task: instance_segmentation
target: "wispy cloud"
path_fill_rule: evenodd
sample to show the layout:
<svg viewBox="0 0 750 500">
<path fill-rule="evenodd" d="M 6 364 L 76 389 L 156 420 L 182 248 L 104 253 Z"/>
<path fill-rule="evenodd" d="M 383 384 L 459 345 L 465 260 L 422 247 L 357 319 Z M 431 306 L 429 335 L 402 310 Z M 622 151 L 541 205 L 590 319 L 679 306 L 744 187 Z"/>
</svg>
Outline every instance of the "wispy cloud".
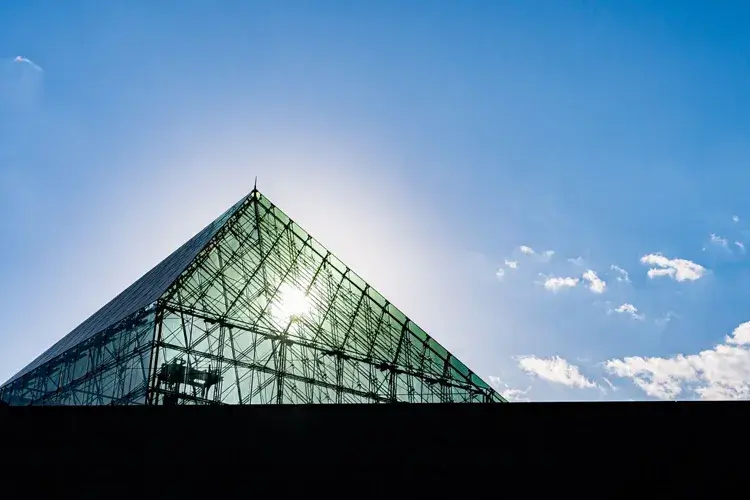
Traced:
<svg viewBox="0 0 750 500">
<path fill-rule="evenodd" d="M 15 63 L 28 65 L 34 69 L 41 72 L 44 70 L 39 66 L 32 61 L 22 56 L 17 56 L 14 60 Z"/>
<path fill-rule="evenodd" d="M 630 283 L 629 273 L 627 271 L 620 267 L 616 265 L 611 265 L 611 270 L 615 271 L 619 274 L 616 278 L 617 281 L 620 282 Z"/>
<path fill-rule="evenodd" d="M 719 236 L 714 233 L 711 233 L 710 236 L 710 240 L 709 240 L 712 245 L 719 246 L 724 248 L 728 248 L 728 242 L 726 238 L 722 237 Z"/>
<path fill-rule="evenodd" d="M 538 252 L 532 248 L 525 245 L 521 245 L 518 250 L 523 254 L 537 257 L 540 260 L 545 262 L 550 260 L 555 253 L 555 250 L 547 250 L 543 252 Z"/>
<path fill-rule="evenodd" d="M 706 269 L 702 266 L 694 262 L 683 259 L 670 259 L 657 252 L 656 254 L 647 254 L 641 258 L 641 263 L 645 265 L 655 266 L 657 267 L 648 270 L 647 275 L 652 279 L 657 277 L 666 276 L 670 277 L 679 282 L 686 281 L 694 281 L 699 279 L 705 275 Z"/>
<path fill-rule="evenodd" d="M 505 274 L 505 270 L 501 268 L 499 268 L 496 272 L 496 277 L 500 280 L 502 280 L 504 278 Z"/>
<path fill-rule="evenodd" d="M 586 388 L 596 388 L 596 384 L 582 375 L 578 366 L 571 364 L 564 359 L 557 356 L 549 358 L 541 358 L 534 356 L 522 356 L 518 358 L 519 367 L 528 374 L 533 375 L 550 382 L 564 385 L 569 387 Z"/>
<path fill-rule="evenodd" d="M 566 259 L 568 260 L 568 261 L 577 266 L 582 267 L 585 265 L 585 261 L 582 257 L 578 256 L 580 257 Z"/>
<path fill-rule="evenodd" d="M 576 287 L 580 280 L 578 278 L 568 277 L 547 277 L 544 283 L 544 288 L 553 292 L 557 292 L 563 289 Z"/>
<path fill-rule="evenodd" d="M 655 320 L 655 322 L 658 326 L 663 327 L 670 323 L 673 318 L 677 318 L 679 319 L 678 315 L 671 311 L 668 311 L 665 315 Z"/>
<path fill-rule="evenodd" d="M 724 341 L 713 348 L 691 355 L 680 354 L 668 358 L 660 357 L 626 357 L 622 359 L 611 359 L 604 364 L 607 371 L 619 377 L 632 379 L 637 386 L 650 396 L 661 399 L 674 399 L 687 390 L 702 399 L 750 399 L 750 321 L 739 325 Z"/>
<path fill-rule="evenodd" d="M 740 220 L 739 216 L 735 215 L 733 215 L 732 218 L 733 222 L 737 223 L 737 222 L 741 221 Z"/>
<path fill-rule="evenodd" d="M 502 397 L 504 397 L 507 401 L 512 402 L 530 402 L 529 398 L 525 396 L 528 392 L 530 388 L 524 390 L 509 388 L 500 391 Z"/>
<path fill-rule="evenodd" d="M 511 269 L 516 269 L 518 266 L 518 261 L 507 260 L 506 258 L 505 262 L 504 262 L 507 267 Z"/>
<path fill-rule="evenodd" d="M 511 402 L 530 402 L 529 398 L 526 395 L 532 387 L 523 390 L 510 387 L 498 377 L 494 376 L 489 376 L 488 378 L 491 386 L 492 386 L 507 400 Z"/>
<path fill-rule="evenodd" d="M 583 279 L 589 282 L 589 289 L 593 292 L 599 294 L 604 293 L 606 288 L 606 284 L 603 280 L 598 277 L 597 273 L 589 269 L 583 273 Z"/>
<path fill-rule="evenodd" d="M 638 309 L 633 305 L 629 303 L 624 303 L 613 310 L 616 312 L 622 314 L 626 314 L 637 320 L 643 320 L 644 316 L 638 313 Z"/>
<path fill-rule="evenodd" d="M 610 390 L 614 392 L 618 390 L 618 389 L 608 378 L 604 377 L 602 377 L 602 380 L 604 380 Z"/>
</svg>

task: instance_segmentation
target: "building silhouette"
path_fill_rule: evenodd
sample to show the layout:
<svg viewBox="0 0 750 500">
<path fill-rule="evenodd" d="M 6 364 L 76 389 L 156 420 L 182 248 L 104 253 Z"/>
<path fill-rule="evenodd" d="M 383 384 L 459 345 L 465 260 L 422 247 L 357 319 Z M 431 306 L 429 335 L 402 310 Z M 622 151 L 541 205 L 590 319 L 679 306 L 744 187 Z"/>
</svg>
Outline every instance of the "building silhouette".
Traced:
<svg viewBox="0 0 750 500">
<path fill-rule="evenodd" d="M 0 387 L 0 400 L 10 405 L 101 405 L 252 404 L 505 402 L 500 395 L 255 189 L 249 194 Z"/>
</svg>

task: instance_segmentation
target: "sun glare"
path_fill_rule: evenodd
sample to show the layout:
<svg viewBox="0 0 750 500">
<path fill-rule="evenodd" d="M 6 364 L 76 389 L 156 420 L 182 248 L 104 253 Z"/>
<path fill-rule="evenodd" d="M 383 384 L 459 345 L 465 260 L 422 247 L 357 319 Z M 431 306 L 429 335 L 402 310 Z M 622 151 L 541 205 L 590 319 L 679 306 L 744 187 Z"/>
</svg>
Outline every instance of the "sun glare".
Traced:
<svg viewBox="0 0 750 500">
<path fill-rule="evenodd" d="M 305 314 L 309 312 L 310 308 L 310 302 L 303 292 L 290 286 L 284 286 L 279 289 L 279 310 L 284 320 L 294 319 L 298 319 Z"/>
</svg>

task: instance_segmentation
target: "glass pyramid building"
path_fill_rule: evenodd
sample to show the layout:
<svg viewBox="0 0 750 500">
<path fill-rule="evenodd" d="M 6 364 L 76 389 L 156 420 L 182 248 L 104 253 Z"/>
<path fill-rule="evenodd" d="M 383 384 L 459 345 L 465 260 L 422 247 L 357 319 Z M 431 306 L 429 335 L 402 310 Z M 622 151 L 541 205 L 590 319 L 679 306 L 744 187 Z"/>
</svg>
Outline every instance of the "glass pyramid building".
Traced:
<svg viewBox="0 0 750 500">
<path fill-rule="evenodd" d="M 255 189 L 253 191 L 0 387 L 0 400 L 11 405 L 100 405 L 251 404 L 505 402 L 494 390 Z"/>
</svg>

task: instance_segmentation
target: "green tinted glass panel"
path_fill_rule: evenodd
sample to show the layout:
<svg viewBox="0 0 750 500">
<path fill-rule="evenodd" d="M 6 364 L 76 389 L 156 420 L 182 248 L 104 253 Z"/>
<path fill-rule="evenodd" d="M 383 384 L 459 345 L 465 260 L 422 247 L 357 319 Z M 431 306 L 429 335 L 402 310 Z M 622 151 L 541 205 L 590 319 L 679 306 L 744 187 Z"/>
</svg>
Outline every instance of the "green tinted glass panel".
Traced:
<svg viewBox="0 0 750 500">
<path fill-rule="evenodd" d="M 463 363 L 453 356 L 451 356 L 450 362 L 452 367 L 456 369 L 463 376 L 468 378 L 470 375 L 470 370 Z"/>
<path fill-rule="evenodd" d="M 349 278 L 354 286 L 358 287 L 357 288 L 360 292 L 364 292 L 367 286 L 364 280 L 362 280 L 359 276 L 354 273 L 350 271 L 348 275 Z"/>
<path fill-rule="evenodd" d="M 97 405 L 120 404 L 146 404 L 149 363 L 154 337 L 154 313 L 153 308 L 137 312 L 78 345 L 71 350 L 22 376 L 14 383 L 5 387 L 2 393 L 3 400 L 13 405 Z"/>
<path fill-rule="evenodd" d="M 386 306 L 387 302 L 384 297 L 377 292 L 377 291 L 372 288 L 368 288 L 367 293 L 369 297 L 379 308 L 384 309 Z"/>
<path fill-rule="evenodd" d="M 429 347 L 441 358 L 439 359 L 447 360 L 448 354 L 447 350 L 439 344 L 431 337 L 428 342 Z"/>
<path fill-rule="evenodd" d="M 419 326 L 412 322 L 409 323 L 409 328 L 412 333 L 420 340 L 423 342 L 427 342 L 428 336 Z"/>
</svg>

